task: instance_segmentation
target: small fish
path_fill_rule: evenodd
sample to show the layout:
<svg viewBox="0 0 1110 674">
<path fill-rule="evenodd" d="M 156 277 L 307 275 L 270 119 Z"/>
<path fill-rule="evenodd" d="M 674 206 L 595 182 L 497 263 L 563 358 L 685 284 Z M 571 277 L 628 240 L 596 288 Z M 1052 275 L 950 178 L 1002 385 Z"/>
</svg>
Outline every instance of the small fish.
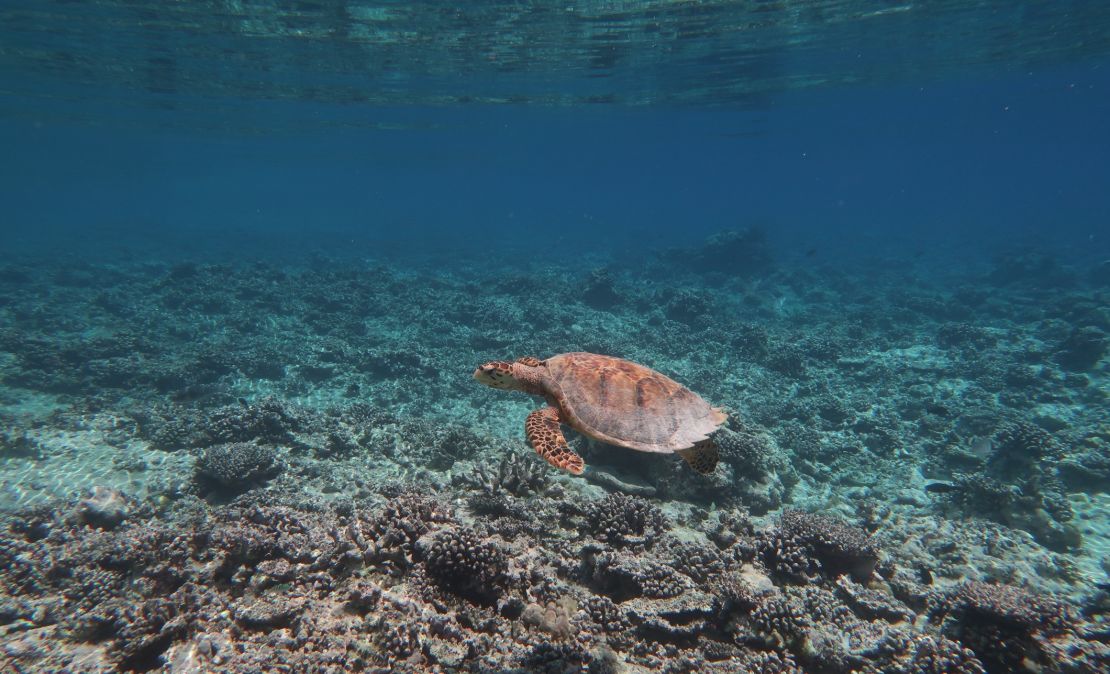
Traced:
<svg viewBox="0 0 1110 674">
<path fill-rule="evenodd" d="M 933 482 L 925 485 L 925 491 L 931 493 L 951 493 L 960 490 L 959 486 L 951 483 L 939 482 Z"/>
<path fill-rule="evenodd" d="M 981 459 L 986 459 L 992 454 L 994 449 L 992 440 L 989 436 L 975 440 L 969 448 L 969 453 Z"/>
<path fill-rule="evenodd" d="M 804 257 L 809 258 L 814 256 L 817 252 L 817 248 L 810 248 L 804 252 Z"/>
</svg>

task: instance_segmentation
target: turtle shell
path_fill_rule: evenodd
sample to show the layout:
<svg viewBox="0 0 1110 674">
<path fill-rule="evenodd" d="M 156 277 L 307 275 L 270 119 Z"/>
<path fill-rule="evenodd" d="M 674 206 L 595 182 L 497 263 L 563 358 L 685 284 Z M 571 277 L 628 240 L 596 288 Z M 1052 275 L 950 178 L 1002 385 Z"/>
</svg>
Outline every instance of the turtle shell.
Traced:
<svg viewBox="0 0 1110 674">
<path fill-rule="evenodd" d="M 555 356 L 545 361 L 549 393 L 561 412 L 562 420 L 580 432 L 603 442 L 647 452 L 669 453 L 690 448 L 703 441 L 727 419 L 727 415 L 681 384 L 650 368 L 619 358 L 583 352 L 575 352 Z"/>
</svg>

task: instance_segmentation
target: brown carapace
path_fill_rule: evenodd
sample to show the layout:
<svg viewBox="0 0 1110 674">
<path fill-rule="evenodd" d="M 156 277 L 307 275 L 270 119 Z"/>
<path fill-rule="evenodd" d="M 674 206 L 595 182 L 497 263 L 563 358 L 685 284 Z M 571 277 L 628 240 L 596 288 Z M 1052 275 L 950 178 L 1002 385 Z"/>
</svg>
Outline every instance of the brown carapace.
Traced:
<svg viewBox="0 0 1110 674">
<path fill-rule="evenodd" d="M 605 443 L 651 453 L 677 453 L 697 472 L 707 474 L 713 471 L 718 461 L 718 451 L 710 436 L 727 420 L 727 415 L 685 387 L 655 370 L 620 358 L 583 352 L 559 354 L 543 361 L 533 357 L 521 358 L 514 362 L 493 361 L 478 367 L 474 374 L 475 379 L 492 387 L 523 391 L 545 398 L 549 406 L 530 413 L 525 424 L 527 440 L 540 456 L 556 467 L 578 475 L 585 469 L 584 461 L 568 444 L 561 431 L 560 424 L 567 424 L 580 433 Z"/>
</svg>

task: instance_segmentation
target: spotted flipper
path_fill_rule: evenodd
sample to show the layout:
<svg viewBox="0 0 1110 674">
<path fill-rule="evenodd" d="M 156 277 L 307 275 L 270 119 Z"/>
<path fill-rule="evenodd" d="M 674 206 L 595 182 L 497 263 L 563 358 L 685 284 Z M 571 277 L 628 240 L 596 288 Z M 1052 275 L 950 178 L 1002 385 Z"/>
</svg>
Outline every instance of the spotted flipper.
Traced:
<svg viewBox="0 0 1110 674">
<path fill-rule="evenodd" d="M 570 448 L 560 428 L 559 412 L 556 408 L 547 407 L 531 412 L 528 416 L 525 424 L 526 436 L 529 443 L 541 457 L 557 468 L 565 470 L 575 475 L 580 475 L 584 470 L 584 460 Z"/>
<path fill-rule="evenodd" d="M 692 469 L 703 475 L 707 475 L 713 472 L 719 460 L 719 454 L 718 449 L 713 442 L 707 440 L 696 445 L 688 449 L 677 451 Z"/>
</svg>

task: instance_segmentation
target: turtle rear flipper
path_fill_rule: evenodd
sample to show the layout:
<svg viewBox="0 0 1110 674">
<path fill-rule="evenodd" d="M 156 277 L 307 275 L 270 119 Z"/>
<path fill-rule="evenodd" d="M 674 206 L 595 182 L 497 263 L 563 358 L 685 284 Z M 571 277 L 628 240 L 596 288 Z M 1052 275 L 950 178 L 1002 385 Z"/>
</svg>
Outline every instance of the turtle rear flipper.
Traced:
<svg viewBox="0 0 1110 674">
<path fill-rule="evenodd" d="M 585 465 L 583 459 L 570 448 L 561 430 L 559 412 L 556 408 L 547 407 L 533 412 L 527 416 L 525 427 L 528 442 L 541 457 L 557 468 L 567 471 L 575 475 L 582 475 Z"/>
<path fill-rule="evenodd" d="M 705 475 L 712 473 L 719 460 L 719 452 L 717 446 L 710 440 L 706 440 L 691 447 L 677 452 L 687 463 L 689 466 L 699 473 Z"/>
</svg>

